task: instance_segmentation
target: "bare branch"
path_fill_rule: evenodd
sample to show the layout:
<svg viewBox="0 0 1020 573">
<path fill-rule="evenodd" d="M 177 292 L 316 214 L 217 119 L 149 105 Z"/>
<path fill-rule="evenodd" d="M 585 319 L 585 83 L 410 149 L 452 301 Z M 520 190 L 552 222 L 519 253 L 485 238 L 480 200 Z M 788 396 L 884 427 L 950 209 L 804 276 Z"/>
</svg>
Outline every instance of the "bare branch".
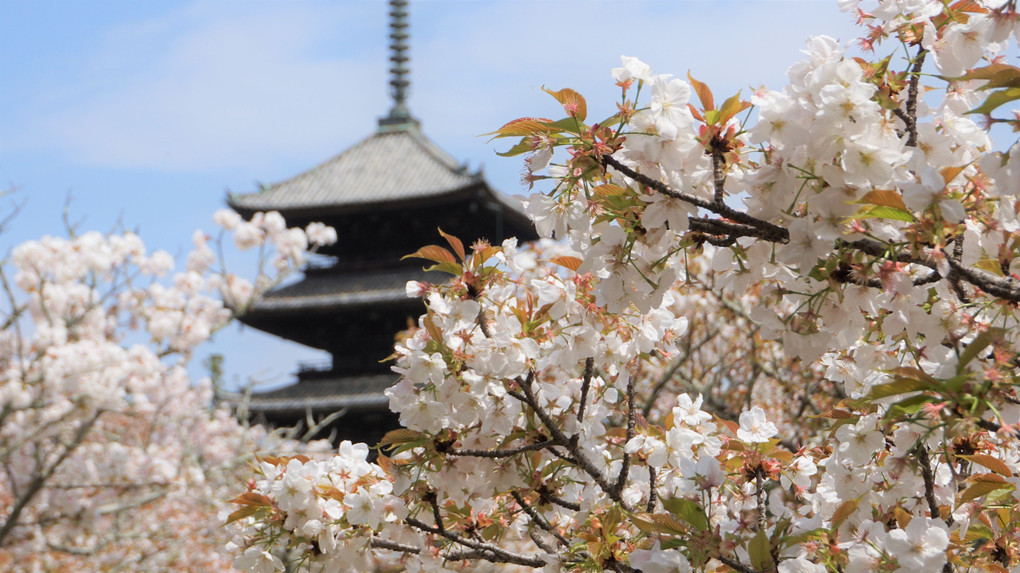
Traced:
<svg viewBox="0 0 1020 573">
<path fill-rule="evenodd" d="M 609 155 L 603 155 L 601 159 L 602 163 L 613 167 L 621 173 L 663 194 L 707 210 L 736 222 L 758 229 L 762 234 L 759 238 L 775 242 L 785 243 L 789 241 L 789 233 L 786 229 L 765 221 L 761 220 L 729 207 L 724 203 L 710 202 L 696 196 L 674 190 L 665 184 L 640 173 L 628 167 Z"/>
<path fill-rule="evenodd" d="M 585 361 L 585 367 L 583 375 L 580 402 L 577 417 L 578 422 L 583 422 L 583 418 L 587 400 L 587 396 L 594 371 L 594 361 L 593 357 L 588 357 Z"/>
<path fill-rule="evenodd" d="M 537 568 L 544 567 L 546 563 L 542 558 L 530 557 L 516 554 L 494 545 L 472 540 L 448 531 L 431 526 L 412 517 L 406 517 L 405 523 L 422 531 L 435 534 L 445 538 L 456 544 L 478 551 L 478 556 L 488 561 L 496 563 L 509 563 Z"/>
<path fill-rule="evenodd" d="M 512 490 L 511 495 L 537 526 L 554 536 L 561 545 L 565 547 L 569 546 L 568 540 L 561 534 L 553 528 L 549 522 L 545 519 L 533 508 L 526 502 L 521 494 L 517 490 Z M 550 554 L 554 551 L 548 551 Z"/>
<path fill-rule="evenodd" d="M 500 458 L 511 457 L 525 452 L 539 450 L 558 445 L 563 446 L 567 445 L 554 440 L 545 440 L 545 441 L 529 444 L 514 448 L 491 450 L 459 449 L 436 449 L 442 453 L 455 456 L 490 458 Z"/>
</svg>

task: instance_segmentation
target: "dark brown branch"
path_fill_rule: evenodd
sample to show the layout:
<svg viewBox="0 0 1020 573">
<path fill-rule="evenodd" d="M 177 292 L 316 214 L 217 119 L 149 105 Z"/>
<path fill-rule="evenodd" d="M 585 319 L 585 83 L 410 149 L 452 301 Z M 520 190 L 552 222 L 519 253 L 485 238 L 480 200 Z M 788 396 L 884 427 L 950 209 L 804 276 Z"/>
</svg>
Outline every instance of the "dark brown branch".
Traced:
<svg viewBox="0 0 1020 573">
<path fill-rule="evenodd" d="M 536 490 L 542 503 L 549 503 L 574 511 L 580 511 L 580 504 L 567 501 L 554 495 L 544 486 L 542 486 Z"/>
<path fill-rule="evenodd" d="M 555 554 L 556 550 L 550 545 L 544 541 L 538 533 L 534 531 L 530 531 L 529 536 L 531 539 L 537 546 L 548 554 Z"/>
<path fill-rule="evenodd" d="M 580 400 L 577 416 L 578 422 L 583 423 L 583 417 L 591 382 L 594 372 L 594 361 L 593 357 L 588 357 L 585 362 L 582 384 Z"/>
<path fill-rule="evenodd" d="M 632 376 L 627 385 L 627 420 L 626 439 L 625 444 L 629 443 L 634 437 L 636 426 L 636 392 L 634 380 Z M 616 495 L 622 498 L 622 493 L 628 478 L 631 461 L 631 455 L 624 450 L 620 471 L 614 486 Z"/>
<path fill-rule="evenodd" d="M 614 486 L 610 484 L 601 472 L 578 446 L 578 440 L 577 435 L 569 439 L 544 409 L 539 405 L 532 389 L 532 385 L 535 377 L 535 372 L 530 370 L 526 378 L 516 380 L 523 393 L 508 392 L 511 396 L 515 395 L 532 409 L 552 435 L 552 439 L 563 444 L 572 457 L 572 462 L 580 469 L 589 475 L 609 497 L 622 506 L 626 510 L 630 509 Z M 558 453 L 553 449 L 549 450 L 555 454 Z"/>
<path fill-rule="evenodd" d="M 725 182 L 725 160 L 721 150 L 713 146 L 712 152 L 713 174 L 714 198 L 715 203 L 720 205 L 724 204 Z"/>
<path fill-rule="evenodd" d="M 775 237 L 773 233 L 769 230 L 763 230 L 750 225 L 734 223 L 726 220 L 689 216 L 688 218 L 690 230 L 696 232 L 717 236 L 724 236 L 732 238 L 745 237 L 751 237 L 773 241 Z"/>
<path fill-rule="evenodd" d="M 490 450 L 462 449 L 453 449 L 439 450 L 443 453 L 450 455 L 468 457 L 493 458 L 500 458 L 511 457 L 521 453 L 544 449 L 556 445 L 564 446 L 567 444 L 558 442 L 555 440 L 546 440 L 544 441 L 513 448 Z"/>
<path fill-rule="evenodd" d="M 436 492 L 430 491 L 425 494 L 424 499 L 431 506 L 436 529 L 441 533 L 445 533 L 446 531 L 438 504 L 438 500 Z"/>
<path fill-rule="evenodd" d="M 717 203 L 713 201 L 708 201 L 696 196 L 674 190 L 665 184 L 640 173 L 628 167 L 609 155 L 602 155 L 601 160 L 604 166 L 611 166 L 621 173 L 667 196 L 672 197 L 701 208 L 736 222 L 758 229 L 762 234 L 760 238 L 774 242 L 786 243 L 789 239 L 789 230 L 756 218 L 731 208 L 724 203 Z"/>
<path fill-rule="evenodd" d="M 422 551 L 419 547 L 401 544 L 396 542 L 378 538 L 372 538 L 370 542 L 371 547 L 379 549 L 384 549 L 413 554 L 418 554 Z"/>
<path fill-rule="evenodd" d="M 690 358 L 692 354 L 714 338 L 718 334 L 718 330 L 714 330 L 694 345 L 690 345 L 688 340 L 688 347 L 684 350 L 684 354 L 676 358 L 667 371 L 663 374 L 650 393 L 642 410 L 642 415 L 647 419 L 659 395 L 675 374 L 680 367 Z"/>
<path fill-rule="evenodd" d="M 917 139 L 916 119 L 917 115 L 917 107 L 919 91 L 919 83 L 921 72 L 927 52 L 924 48 L 920 48 L 910 72 L 911 78 L 908 90 L 908 96 L 906 104 L 907 126 L 908 138 L 905 145 L 909 147 L 915 147 Z"/>
<path fill-rule="evenodd" d="M 523 498 L 518 491 L 512 489 L 511 495 L 522 509 L 532 520 L 540 528 L 554 536 L 561 545 L 565 547 L 569 547 L 569 541 L 561 534 L 554 529 L 549 522 L 545 519 L 529 504 Z M 552 551 L 547 552 L 552 553 Z"/>
<path fill-rule="evenodd" d="M 741 573 L 763 573 L 761 572 L 730 558 L 720 554 L 717 559 L 729 567 Z"/>
<path fill-rule="evenodd" d="M 431 526 L 412 517 L 408 517 L 403 521 L 411 526 L 428 533 L 432 533 L 448 539 L 454 543 L 477 551 L 479 557 L 491 562 L 502 563 L 508 563 L 539 568 L 544 567 L 546 562 L 542 559 L 515 554 L 497 546 L 491 544 L 475 541 L 461 536 L 454 533 Z"/>
<path fill-rule="evenodd" d="M 765 507 L 765 485 L 761 474 L 755 475 L 756 497 L 756 507 L 758 524 L 759 530 L 764 531 L 767 525 Z"/>
<path fill-rule="evenodd" d="M 656 473 L 655 468 L 650 465 L 648 466 L 649 478 L 649 495 L 646 510 L 649 513 L 654 513 L 657 501 L 656 478 Z"/>
<path fill-rule="evenodd" d="M 925 487 L 925 498 L 932 518 L 941 518 L 941 513 L 934 495 L 934 479 L 929 456 L 925 445 L 922 440 L 915 448 L 921 472 Z M 951 514 L 944 520 L 949 527 L 953 524 L 954 520 Z"/>
</svg>

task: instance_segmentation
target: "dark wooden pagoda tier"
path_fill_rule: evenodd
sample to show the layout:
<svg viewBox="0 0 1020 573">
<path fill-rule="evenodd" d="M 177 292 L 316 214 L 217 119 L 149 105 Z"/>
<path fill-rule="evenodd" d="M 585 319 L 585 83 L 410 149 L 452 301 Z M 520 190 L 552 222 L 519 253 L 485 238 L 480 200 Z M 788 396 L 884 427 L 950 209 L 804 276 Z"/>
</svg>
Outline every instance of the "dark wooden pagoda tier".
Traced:
<svg viewBox="0 0 1020 573">
<path fill-rule="evenodd" d="M 424 309 L 420 301 L 406 296 L 407 281 L 442 282 L 450 275 L 424 272 L 422 260 L 399 260 L 426 244 L 443 243 L 437 228 L 461 238 L 467 245 L 481 238 L 496 244 L 513 235 L 526 242 L 538 237 L 518 201 L 491 190 L 481 173 L 469 171 L 422 134 L 417 121 L 381 122 L 377 132 L 348 150 L 309 171 L 255 193 L 229 196 L 228 205 L 247 218 L 257 211 L 279 211 L 291 226 L 302 226 L 317 220 L 337 228 L 338 243 L 321 250 L 316 264 L 305 269 L 303 280 L 272 290 L 240 319 L 247 325 L 330 353 L 331 363 L 328 368 L 298 370 L 296 383 L 281 389 L 252 395 L 248 408 L 257 417 L 278 425 L 289 425 L 305 419 L 309 412 L 319 418 L 339 410 L 347 411 L 335 424 L 341 439 L 376 440 L 387 430 L 396 427 L 396 417 L 390 413 L 383 391 L 397 379 L 383 359 L 392 354 L 395 335 L 415 322 Z"/>
</svg>

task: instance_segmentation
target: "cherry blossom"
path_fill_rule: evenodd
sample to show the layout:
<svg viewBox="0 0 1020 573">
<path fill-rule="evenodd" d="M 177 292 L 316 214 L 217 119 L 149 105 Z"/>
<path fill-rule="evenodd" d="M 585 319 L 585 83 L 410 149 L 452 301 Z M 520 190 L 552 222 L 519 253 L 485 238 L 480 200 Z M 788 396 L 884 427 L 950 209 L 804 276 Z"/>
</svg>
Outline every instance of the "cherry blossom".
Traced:
<svg viewBox="0 0 1020 573">
<path fill-rule="evenodd" d="M 427 311 L 395 346 L 393 369 L 402 377 L 387 394 L 404 427 L 385 436 L 376 462 L 342 451 L 333 465 L 363 464 L 357 488 L 335 485 L 356 475 L 293 458 L 276 458 L 235 502 L 237 565 L 252 547 L 289 557 L 288 567 L 333 568 L 335 545 L 372 551 L 348 569 L 367 564 L 421 570 L 499 566 L 562 571 L 1008 571 L 1020 568 L 1017 481 L 1020 470 L 1018 371 L 1020 279 L 1016 141 L 992 142 L 988 127 L 1002 123 L 1017 128 L 1017 113 L 1000 108 L 1016 101 L 1020 70 L 999 58 L 1020 27 L 1015 2 L 839 1 L 861 23 L 863 54 L 824 34 L 807 40 L 803 59 L 790 67 L 786 86 L 719 98 L 691 72 L 684 82 L 628 56 L 611 74 L 622 96 L 604 121 L 589 120 L 583 97 L 572 90 L 550 91 L 566 119 L 508 123 L 494 135 L 519 139 L 511 154 L 537 152 L 528 142 L 541 137 L 541 160 L 529 167 L 529 183 L 550 183 L 529 197 L 526 209 L 542 236 L 559 240 L 528 248 L 479 241 L 468 250 L 456 237 L 413 254 L 451 275 L 449 283 L 408 285 L 407 295 L 423 297 Z M 298 514 L 271 485 L 284 478 L 296 459 L 318 487 L 308 489 Z"/>
</svg>

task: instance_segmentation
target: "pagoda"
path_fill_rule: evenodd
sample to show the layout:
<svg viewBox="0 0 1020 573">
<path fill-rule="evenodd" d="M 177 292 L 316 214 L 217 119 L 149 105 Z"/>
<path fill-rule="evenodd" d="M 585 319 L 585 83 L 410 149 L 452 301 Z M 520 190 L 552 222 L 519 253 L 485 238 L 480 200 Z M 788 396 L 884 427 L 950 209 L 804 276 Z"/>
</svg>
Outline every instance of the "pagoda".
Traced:
<svg viewBox="0 0 1020 573">
<path fill-rule="evenodd" d="M 406 0 L 390 0 L 392 108 L 372 135 L 313 169 L 253 193 L 228 195 L 228 205 L 247 219 L 257 212 L 279 211 L 291 227 L 320 221 L 337 229 L 339 242 L 322 249 L 303 270 L 303 279 L 268 292 L 239 319 L 248 326 L 330 353 L 329 366 L 298 367 L 295 383 L 277 390 L 253 393 L 247 405 L 253 417 L 277 426 L 289 426 L 342 411 L 331 426 L 337 438 L 376 443 L 387 430 L 397 427 L 397 416 L 390 412 L 383 392 L 398 379 L 383 360 L 392 354 L 396 334 L 415 322 L 425 308 L 419 299 L 406 297 L 407 281 L 442 282 L 450 276 L 422 271 L 422 260 L 400 258 L 440 239 L 437 227 L 469 243 L 484 238 L 495 244 L 513 235 L 526 242 L 538 236 L 518 202 L 491 189 L 479 171 L 472 172 L 426 137 L 405 103 L 408 91 L 407 19 Z"/>
</svg>

